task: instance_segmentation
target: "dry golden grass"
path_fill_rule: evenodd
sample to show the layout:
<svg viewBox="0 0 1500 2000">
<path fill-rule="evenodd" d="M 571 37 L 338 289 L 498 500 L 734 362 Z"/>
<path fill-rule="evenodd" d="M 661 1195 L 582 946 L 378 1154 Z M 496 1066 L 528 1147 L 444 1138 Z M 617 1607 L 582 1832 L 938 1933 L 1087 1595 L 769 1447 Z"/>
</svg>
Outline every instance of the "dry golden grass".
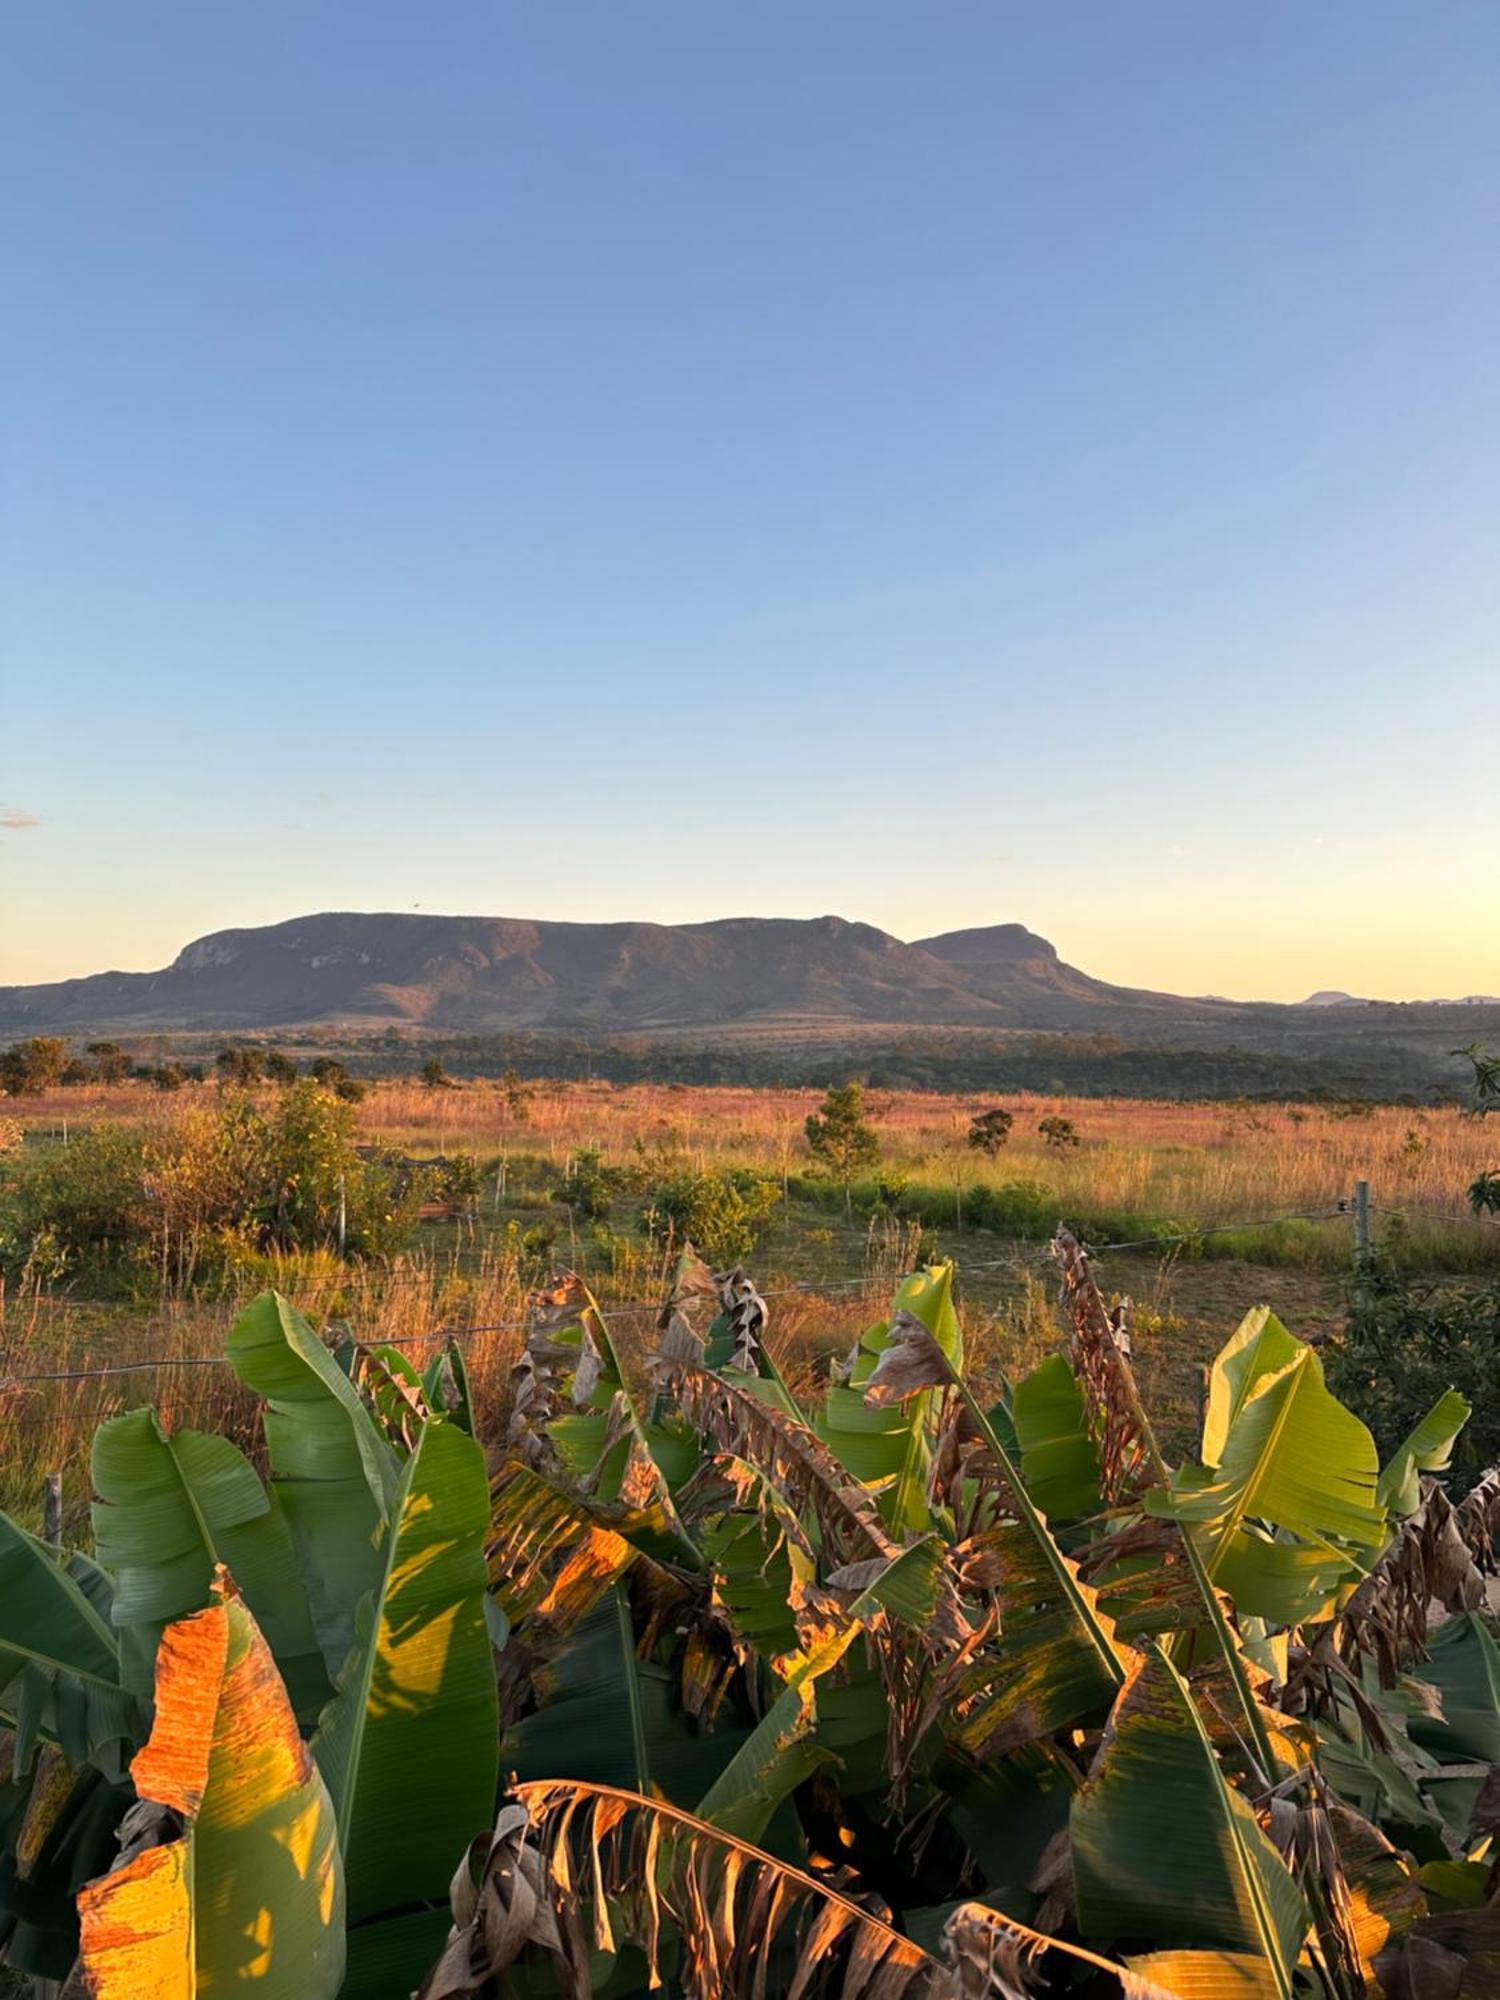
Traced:
<svg viewBox="0 0 1500 2000">
<path fill-rule="evenodd" d="M 1457 1213 L 1464 1189 L 1495 1158 L 1496 1129 L 1457 1110 L 1381 1106 L 1354 1117 L 1319 1107 L 1056 1097 L 1018 1092 L 1000 1096 L 870 1092 L 867 1101 L 889 1165 L 935 1183 L 961 1175 L 966 1186 L 1032 1177 L 1055 1192 L 1063 1204 L 1214 1222 L 1330 1206 L 1364 1176 L 1374 1199 L 1390 1208 Z M 439 1091 L 399 1080 L 375 1085 L 358 1109 L 363 1135 L 423 1154 L 465 1150 L 486 1156 L 537 1154 L 560 1161 L 579 1146 L 596 1146 L 617 1162 L 638 1143 L 696 1166 L 742 1165 L 777 1174 L 803 1172 L 811 1164 L 802 1127 L 822 1095 L 814 1090 L 544 1082 L 537 1084 L 524 1120 L 511 1116 L 500 1084 L 481 1081 Z M 138 1085 L 62 1091 L 9 1103 L 7 1113 L 33 1132 L 56 1132 L 105 1119 L 171 1117 L 177 1107 L 214 1094 L 210 1083 L 164 1097 Z M 968 1120 L 998 1101 L 1016 1115 L 1010 1142 L 993 1163 L 966 1148 Z M 1035 1128 L 1050 1114 L 1071 1119 L 1083 1142 L 1075 1149 L 1050 1149 Z"/>
<path fill-rule="evenodd" d="M 1149 1223 L 1167 1218 L 1201 1227 L 1330 1207 L 1363 1175 L 1380 1210 L 1460 1217 L 1413 1236 L 1435 1268 L 1494 1265 L 1500 1228 L 1463 1218 L 1462 1190 L 1494 1158 L 1496 1131 L 1455 1111 L 1387 1107 L 1345 1118 L 1319 1108 L 1056 1098 L 871 1092 L 869 1103 L 887 1166 L 932 1190 L 1034 1179 L 1055 1195 L 1058 1208 Z M 227 1429 L 253 1446 L 250 1404 L 218 1361 L 234 1302 L 175 1301 L 144 1312 L 71 1297 L 0 1295 L 0 1384 L 15 1376 L 155 1360 L 132 1374 L 0 1385 L 0 1502 L 31 1519 L 42 1473 L 62 1465 L 75 1526 L 87 1501 L 86 1444 L 97 1422 L 120 1408 L 155 1401 L 168 1423 Z M 673 1166 L 748 1166 L 778 1178 L 808 1171 L 803 1122 L 820 1100 L 817 1091 L 594 1084 L 538 1084 L 523 1120 L 512 1115 L 501 1087 L 484 1082 L 436 1092 L 411 1083 L 379 1083 L 359 1107 L 362 1136 L 421 1155 L 466 1150 L 491 1161 L 529 1156 L 559 1163 L 584 1145 L 619 1163 L 639 1148 Z M 444 1327 L 461 1333 L 488 1434 L 495 1435 L 530 1279 L 514 1230 L 487 1240 L 484 1228 L 473 1243 L 438 1232 L 423 1251 L 387 1266 L 344 1266 L 326 1255 L 289 1260 L 277 1281 L 319 1325 L 342 1318 L 366 1341 L 392 1340 L 424 1360 Z M 1303 1333 L 1327 1330 L 1339 1312 L 1348 1223 L 1323 1224 L 1308 1256 L 1252 1265 L 1133 1253 L 1105 1258 L 1101 1278 L 1138 1301 L 1136 1355 L 1147 1399 L 1179 1443 L 1191 1429 L 1200 1366 L 1251 1305 L 1266 1299 Z M 910 1225 L 857 1223 L 812 1211 L 774 1223 L 752 1264 L 773 1302 L 773 1346 L 796 1386 L 813 1390 L 833 1355 L 882 1310 L 915 1245 Z M 1033 1363 L 1057 1341 L 1045 1247 L 942 1229 L 942 1249 L 958 1257 L 969 1355 L 987 1387 Z M 139 1086 L 74 1090 L 7 1105 L 7 1114 L 37 1137 L 107 1120 L 169 1119 L 215 1095 L 211 1083 L 164 1097 Z M 596 1283 L 632 1367 L 639 1366 L 662 1276 L 658 1252 L 617 1231 Z M 990 1163 L 964 1144 L 970 1118 L 996 1100 L 1016 1114 L 1010 1144 Z M 1035 1128 L 1049 1114 L 1072 1119 L 1083 1143 L 1062 1153 L 1047 1147 Z M 791 1278 L 824 1285 L 822 1296 L 783 1291 Z"/>
</svg>

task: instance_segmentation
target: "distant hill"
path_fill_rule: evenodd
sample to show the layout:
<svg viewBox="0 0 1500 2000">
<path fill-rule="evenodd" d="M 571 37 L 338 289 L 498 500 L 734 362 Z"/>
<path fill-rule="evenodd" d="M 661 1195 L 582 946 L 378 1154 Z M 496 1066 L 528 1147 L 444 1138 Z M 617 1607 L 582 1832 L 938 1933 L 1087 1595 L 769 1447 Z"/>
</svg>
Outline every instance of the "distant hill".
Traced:
<svg viewBox="0 0 1500 2000">
<path fill-rule="evenodd" d="M 955 932 L 907 944 L 874 927 L 832 916 L 808 920 L 741 918 L 677 926 L 642 923 L 564 923 L 498 918 L 332 913 L 265 927 L 213 933 L 188 945 L 170 966 L 153 973 L 108 972 L 53 984 L 0 988 L 0 1034 L 45 1030 L 247 1030 L 315 1024 L 361 1027 L 406 1023 L 442 1030 L 644 1031 L 803 1025 L 823 1028 L 874 1023 L 1040 1029 L 1231 1019 L 1255 1010 L 1115 987 L 1065 964 L 1050 943 L 1016 923 Z"/>
</svg>

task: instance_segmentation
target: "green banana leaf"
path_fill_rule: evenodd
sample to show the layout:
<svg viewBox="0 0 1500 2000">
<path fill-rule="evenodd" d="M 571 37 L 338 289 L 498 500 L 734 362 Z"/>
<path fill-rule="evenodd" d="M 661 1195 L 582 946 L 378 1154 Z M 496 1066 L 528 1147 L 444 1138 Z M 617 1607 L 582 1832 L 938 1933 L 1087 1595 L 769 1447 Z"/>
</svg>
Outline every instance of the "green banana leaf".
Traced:
<svg viewBox="0 0 1500 2000">
<path fill-rule="evenodd" d="M 93 1525 L 97 1554 L 115 1577 L 113 1619 L 120 1632 L 124 1679 L 142 1694 L 151 1690 L 157 1641 L 166 1624 L 208 1604 L 216 1564 L 230 1568 L 277 1661 L 300 1719 L 312 1720 L 330 1690 L 288 1524 L 246 1457 L 224 1437 L 187 1430 L 168 1435 L 152 1409 L 137 1409 L 104 1422 L 96 1433 L 93 1450 Z"/>
<path fill-rule="evenodd" d="M 771 1819 L 785 1800 L 821 1766 L 833 1761 L 833 1753 L 815 1740 L 817 1709 L 814 1688 L 810 1682 L 786 1687 L 695 1807 L 696 1816 L 743 1840 L 761 1845 Z"/>
<path fill-rule="evenodd" d="M 71 1562 L 21 1529 L 0 1512 L 0 1719 L 17 1731 L 11 1766 L 19 1776 L 29 1772 L 33 1745 L 40 1739 L 58 1744 L 74 1764 L 92 1762 L 112 1781 L 123 1777 L 125 1758 L 144 1733 L 144 1710 L 122 1685 L 119 1642 L 107 1615 L 75 1573 Z"/>
<path fill-rule="evenodd" d="M 488 1490 L 482 1449 L 453 1423 L 433 1418 L 422 1432 L 395 1493 L 380 1585 L 358 1614 L 357 1638 L 311 1745 L 335 1807 L 346 1874 L 349 1924 L 359 1926 L 426 1900 L 433 1904 L 432 1956 L 440 1950 L 447 1926 L 446 1895 L 456 1861 L 471 1838 L 493 1818 L 498 1772 L 497 1690 L 484 1609 Z"/>
<path fill-rule="evenodd" d="M 377 1586 L 381 1564 L 379 1545 L 398 1478 L 398 1460 L 377 1430 L 355 1387 L 304 1319 L 277 1293 L 263 1293 L 237 1320 L 229 1335 L 229 1357 L 240 1380 L 267 1400 L 263 1420 L 276 1497 L 285 1514 L 307 1592 L 313 1625 L 330 1676 L 337 1676 L 353 1640 L 355 1610 L 361 1598 Z"/>
<path fill-rule="evenodd" d="M 738 1642 L 766 1660 L 795 1651 L 800 1643 L 794 1608 L 796 1598 L 817 1580 L 817 1559 L 800 1522 L 769 1481 L 746 1460 L 726 1456 L 718 1461 L 710 1494 L 715 1510 L 690 1524 L 713 1576 L 714 1601 L 725 1614 Z"/>
<path fill-rule="evenodd" d="M 1180 1473 L 1169 1494 L 1155 1488 L 1147 1499 L 1152 1512 L 1172 1513 L 1190 1526 L 1209 1578 L 1229 1594 L 1240 1614 L 1287 1625 L 1307 1621 L 1331 1609 L 1341 1589 L 1366 1573 L 1388 1538 L 1385 1509 L 1376 1501 L 1377 1455 L 1369 1430 L 1327 1391 L 1317 1354 L 1303 1345 L 1290 1362 L 1255 1379 L 1233 1410 L 1217 1465 Z"/>
<path fill-rule="evenodd" d="M 1266 1994 L 1289 2000 L 1308 1919 L 1301 1892 L 1243 1796 L 1228 1784 L 1188 1686 L 1159 1649 L 1154 1649 L 1123 1691 L 1099 1759 L 1072 1806 L 1070 1822 L 1079 1929 L 1090 1940 L 1154 1941 L 1164 1946 L 1187 1947 L 1199 1977 L 1192 1992 Z M 1164 1960 L 1153 1958 L 1151 1976 L 1179 1991 Z M 1204 1946 L 1231 1956 L 1217 1974 Z"/>
<path fill-rule="evenodd" d="M 1471 1612 L 1451 1618 L 1438 1628 L 1430 1643 L 1428 1660 L 1415 1670 L 1423 1681 L 1436 1688 L 1442 1699 L 1442 1719 L 1418 1713 L 1407 1724 L 1411 1738 L 1445 1763 L 1477 1759 L 1489 1763 L 1500 1762 L 1500 1650 L 1479 1613 Z"/>
<path fill-rule="evenodd" d="M 831 1386 L 822 1410 L 813 1420 L 812 1429 L 860 1483 L 879 1495 L 882 1514 L 894 1532 L 924 1533 L 934 1525 L 925 1492 L 931 1460 L 931 1432 L 935 1393 L 928 1389 L 898 1403 L 872 1408 L 863 1400 L 866 1387 L 890 1341 L 892 1322 L 898 1312 L 912 1313 L 931 1334 L 956 1373 L 962 1371 L 962 1334 L 953 1301 L 953 1265 L 945 1263 L 918 1271 L 904 1280 L 893 1298 L 891 1317 L 868 1328 L 859 1340 L 848 1380 Z"/>
<path fill-rule="evenodd" d="M 682 1703 L 678 1676 L 671 1665 L 638 1654 L 629 1593 L 618 1583 L 558 1644 L 550 1659 L 535 1670 L 539 1707 L 508 1731 L 502 1746 L 502 1764 L 524 1779 L 568 1778 L 660 1793 L 691 1810 L 751 1736 L 750 1720 L 741 1706 L 727 1701 L 710 1731 L 688 1714 Z"/>
<path fill-rule="evenodd" d="M 1298 1357 L 1304 1346 L 1265 1305 L 1251 1310 L 1219 1352 L 1210 1368 L 1203 1429 L 1202 1462 L 1209 1467 L 1218 1467 L 1232 1427 L 1249 1396 L 1265 1377 L 1278 1372 Z"/>
<path fill-rule="evenodd" d="M 1445 1391 L 1402 1443 L 1379 1475 L 1376 1498 L 1395 1515 L 1404 1518 L 1416 1512 L 1421 1503 L 1420 1474 L 1436 1474 L 1449 1468 L 1455 1443 L 1471 1412 L 1471 1406 L 1458 1391 L 1451 1389 Z"/>
<path fill-rule="evenodd" d="M 446 1415 L 449 1421 L 472 1437 L 477 1435 L 467 1366 L 461 1349 L 456 1341 L 451 1340 L 432 1357 L 422 1375 L 422 1386 L 429 1408 L 436 1414 Z"/>
<path fill-rule="evenodd" d="M 1076 1521 L 1098 1513 L 1102 1507 L 1098 1450 L 1088 1428 L 1086 1401 L 1064 1356 L 1054 1354 L 1014 1387 L 1010 1409 L 1021 1457 L 1022 1474 L 1033 1501 L 1052 1523 Z"/>
<path fill-rule="evenodd" d="M 244 1605 L 231 1597 L 168 1627 L 158 1648 L 154 1732 L 132 1767 L 139 1798 L 161 1808 L 162 1834 L 182 1823 L 180 1835 L 127 1854 L 114 1870 L 79 1892 L 83 1972 L 94 2000 L 140 2000 L 140 1995 L 254 1992 L 260 2000 L 334 2000 L 343 1979 L 345 1960 L 343 1876 L 332 1802 L 298 1728 L 268 1648 Z"/>
</svg>

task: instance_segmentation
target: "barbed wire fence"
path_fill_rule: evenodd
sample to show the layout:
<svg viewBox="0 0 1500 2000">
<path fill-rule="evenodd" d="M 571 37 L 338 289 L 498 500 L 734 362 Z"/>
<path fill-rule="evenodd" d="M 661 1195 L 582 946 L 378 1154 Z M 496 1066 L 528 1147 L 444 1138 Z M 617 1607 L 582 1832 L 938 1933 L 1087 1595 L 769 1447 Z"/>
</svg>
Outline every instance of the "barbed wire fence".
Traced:
<svg viewBox="0 0 1500 2000">
<path fill-rule="evenodd" d="M 1355 1255 L 1362 1254 L 1359 1236 L 1359 1183 L 1353 1196 L 1337 1196 L 1321 1207 L 1227 1221 L 1179 1231 L 1158 1231 L 1139 1237 L 1083 1244 L 1091 1257 L 1149 1249 L 1165 1252 L 1200 1243 L 1205 1238 L 1292 1223 L 1351 1219 L 1355 1226 Z M 160 1371 L 210 1369 L 230 1366 L 228 1354 L 221 1352 L 189 1355 L 162 1354 L 75 1368 L 10 1371 L 0 1376 L 0 1394 L 44 1383 L 81 1382 Z M 482 1336 L 527 1332 L 530 1320 L 523 1318 L 469 1324 L 452 1320 L 415 1334 L 388 1336 L 380 1344 L 402 1349 L 464 1342 Z M 833 1297 L 872 1288 L 873 1273 L 868 1267 L 847 1275 L 795 1281 L 760 1290 L 764 1300 Z M 1026 1259 L 1051 1260 L 1050 1241 L 1016 1239 L 1008 1253 L 1000 1257 L 956 1260 L 960 1280 L 971 1274 L 1013 1270 Z M 661 1299 L 609 1302 L 600 1306 L 607 1319 L 630 1319 L 660 1313 Z M 431 1283 L 430 1273 L 397 1271 L 383 1279 L 381 1289 L 407 1282 Z"/>
</svg>

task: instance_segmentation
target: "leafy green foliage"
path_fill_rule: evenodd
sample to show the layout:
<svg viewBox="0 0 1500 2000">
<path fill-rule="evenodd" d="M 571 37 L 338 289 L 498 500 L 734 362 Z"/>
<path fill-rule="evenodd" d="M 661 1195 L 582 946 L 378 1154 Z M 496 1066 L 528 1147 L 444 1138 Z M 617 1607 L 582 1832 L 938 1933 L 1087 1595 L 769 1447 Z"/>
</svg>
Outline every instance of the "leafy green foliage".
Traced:
<svg viewBox="0 0 1500 2000">
<path fill-rule="evenodd" d="M 1330 1388 L 1364 1415 L 1384 1456 L 1393 1453 L 1412 1429 L 1448 1389 L 1455 1389 L 1473 1408 L 1473 1417 L 1458 1439 L 1453 1458 L 1456 1483 L 1461 1491 L 1485 1468 L 1500 1459 L 1500 1404 L 1493 1394 L 1496 1354 L 1500 1352 L 1500 1285 L 1463 1285 L 1406 1277 L 1377 1257 L 1352 1295 L 1344 1326 L 1324 1351 Z"/>
<path fill-rule="evenodd" d="M 878 1135 L 866 1116 L 862 1086 L 856 1081 L 829 1087 L 819 1112 L 808 1116 L 803 1130 L 814 1159 L 845 1188 L 847 1202 L 850 1185 L 857 1175 L 873 1167 L 881 1157 Z"/>
<path fill-rule="evenodd" d="M 651 1184 L 641 1220 L 651 1238 L 670 1246 L 692 1243 L 711 1263 L 724 1268 L 748 1258 L 781 1197 L 776 1183 L 752 1173 L 732 1169 L 721 1172 L 683 1172 L 662 1177 Z"/>
<path fill-rule="evenodd" d="M 68 1044 L 62 1037 L 36 1036 L 14 1043 L 0 1053 L 0 1090 L 11 1096 L 35 1095 L 45 1091 L 61 1079 L 69 1058 Z"/>
<path fill-rule="evenodd" d="M 62 1146 L 35 1149 L 10 1162 L 0 1185 L 0 1268 L 19 1273 L 44 1245 L 55 1277 L 86 1279 L 95 1290 L 144 1293 L 207 1284 L 264 1253 L 334 1247 L 342 1217 L 347 1252 L 355 1257 L 389 1254 L 407 1240 L 424 1194 L 424 1183 L 356 1150 L 354 1107 L 310 1078 L 287 1085 L 268 1101 L 239 1091 L 149 1127 L 101 1124 Z"/>
<path fill-rule="evenodd" d="M 971 1119 L 967 1135 L 967 1145 L 992 1159 L 998 1156 L 1007 1142 L 1014 1123 L 1014 1114 L 1000 1107 L 996 1107 L 976 1115 Z"/>
</svg>

